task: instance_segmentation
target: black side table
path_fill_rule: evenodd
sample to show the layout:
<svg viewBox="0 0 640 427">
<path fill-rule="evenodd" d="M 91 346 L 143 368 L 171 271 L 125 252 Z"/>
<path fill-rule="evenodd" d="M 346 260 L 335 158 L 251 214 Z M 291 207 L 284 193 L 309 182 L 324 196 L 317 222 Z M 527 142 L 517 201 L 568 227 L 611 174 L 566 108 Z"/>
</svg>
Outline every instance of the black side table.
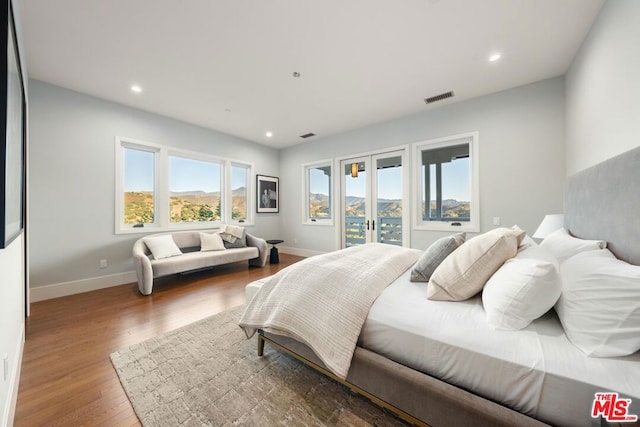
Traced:
<svg viewBox="0 0 640 427">
<path fill-rule="evenodd" d="M 279 254 L 276 245 L 284 242 L 283 240 L 279 240 L 275 239 L 277 240 L 266 240 L 266 243 L 273 245 L 270 251 L 270 264 L 278 264 L 279 262 Z"/>
</svg>

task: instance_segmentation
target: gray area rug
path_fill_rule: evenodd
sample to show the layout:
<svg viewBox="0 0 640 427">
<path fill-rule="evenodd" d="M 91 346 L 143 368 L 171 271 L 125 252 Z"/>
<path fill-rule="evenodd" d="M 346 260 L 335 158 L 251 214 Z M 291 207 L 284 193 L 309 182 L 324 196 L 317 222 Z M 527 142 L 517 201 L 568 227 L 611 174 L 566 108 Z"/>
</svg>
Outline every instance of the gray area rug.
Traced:
<svg viewBox="0 0 640 427">
<path fill-rule="evenodd" d="M 144 426 L 218 426 L 229 425 L 270 426 L 275 425 L 304 426 L 401 426 L 405 424 L 393 415 L 291 357 L 266 344 L 263 357 L 258 357 L 256 336 L 248 341 L 237 324 L 244 307 L 239 307 L 143 342 L 112 354 L 111 360 L 138 417 Z"/>
</svg>

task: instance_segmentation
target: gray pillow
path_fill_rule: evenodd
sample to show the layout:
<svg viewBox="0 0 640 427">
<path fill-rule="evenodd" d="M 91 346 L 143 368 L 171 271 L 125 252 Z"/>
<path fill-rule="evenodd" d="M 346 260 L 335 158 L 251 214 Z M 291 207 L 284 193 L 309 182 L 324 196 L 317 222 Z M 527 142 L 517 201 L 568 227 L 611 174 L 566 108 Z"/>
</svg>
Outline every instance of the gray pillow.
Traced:
<svg viewBox="0 0 640 427">
<path fill-rule="evenodd" d="M 444 237 L 434 242 L 422 255 L 415 264 L 411 272 L 410 281 L 415 282 L 428 282 L 435 269 L 442 263 L 446 257 L 465 242 L 466 237 L 466 233 L 462 232 L 453 235 Z"/>
<path fill-rule="evenodd" d="M 223 241 L 223 244 L 226 249 L 241 248 L 245 247 L 247 246 L 246 241 L 246 232 L 244 229 L 241 238 L 230 239 L 228 235 L 225 233 L 218 233 L 221 237 Z M 235 240 L 234 242 L 230 242 L 229 240 Z"/>
</svg>

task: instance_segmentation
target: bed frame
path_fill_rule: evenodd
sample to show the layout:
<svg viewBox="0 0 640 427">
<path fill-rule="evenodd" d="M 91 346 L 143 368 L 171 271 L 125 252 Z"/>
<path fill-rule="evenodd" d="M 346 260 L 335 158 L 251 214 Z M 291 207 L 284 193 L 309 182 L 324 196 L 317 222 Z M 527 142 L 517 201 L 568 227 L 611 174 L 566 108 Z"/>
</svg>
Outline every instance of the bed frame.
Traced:
<svg viewBox="0 0 640 427">
<path fill-rule="evenodd" d="M 263 355 L 264 343 L 268 342 L 381 406 L 390 410 L 411 424 L 440 426 L 449 425 L 468 425 L 471 419 L 474 426 L 541 426 L 547 424 L 465 390 L 400 364 L 360 347 L 356 348 L 346 380 L 341 380 L 331 373 L 308 347 L 292 339 L 258 331 L 258 354 Z M 618 258 L 635 265 L 640 265 L 640 203 L 637 186 L 640 181 L 640 147 L 632 150 L 569 177 L 565 199 L 565 228 L 573 235 L 580 238 L 606 240 L 610 249 Z"/>
</svg>

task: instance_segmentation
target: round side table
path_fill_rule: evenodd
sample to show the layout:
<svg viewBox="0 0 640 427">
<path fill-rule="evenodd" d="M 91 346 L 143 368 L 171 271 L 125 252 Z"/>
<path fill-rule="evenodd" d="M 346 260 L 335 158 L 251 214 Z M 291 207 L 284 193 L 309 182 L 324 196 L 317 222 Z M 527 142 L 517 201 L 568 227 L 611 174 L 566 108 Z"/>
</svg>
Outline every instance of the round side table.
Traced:
<svg viewBox="0 0 640 427">
<path fill-rule="evenodd" d="M 277 239 L 273 240 L 266 240 L 266 243 L 273 245 L 270 251 L 270 264 L 278 264 L 279 262 L 279 254 L 276 245 L 285 242 L 282 240 Z"/>
</svg>

